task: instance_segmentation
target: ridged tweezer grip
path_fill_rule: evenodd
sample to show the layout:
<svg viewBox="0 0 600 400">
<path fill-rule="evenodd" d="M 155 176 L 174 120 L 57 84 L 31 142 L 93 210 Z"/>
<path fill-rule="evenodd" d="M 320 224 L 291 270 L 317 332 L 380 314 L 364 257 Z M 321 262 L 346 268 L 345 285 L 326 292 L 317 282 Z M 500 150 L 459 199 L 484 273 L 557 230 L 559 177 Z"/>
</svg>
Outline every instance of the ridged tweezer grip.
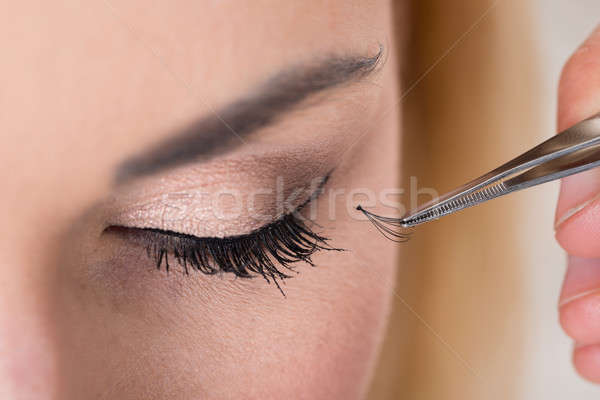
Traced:
<svg viewBox="0 0 600 400">
<path fill-rule="evenodd" d="M 445 215 L 473 206 L 486 201 L 509 193 L 503 181 L 501 181 L 492 185 L 485 187 L 473 192 L 439 204 L 439 205 L 425 213 L 412 218 L 407 218 L 402 221 L 402 225 L 406 227 L 412 226 L 435 219 L 437 219 Z"/>
</svg>

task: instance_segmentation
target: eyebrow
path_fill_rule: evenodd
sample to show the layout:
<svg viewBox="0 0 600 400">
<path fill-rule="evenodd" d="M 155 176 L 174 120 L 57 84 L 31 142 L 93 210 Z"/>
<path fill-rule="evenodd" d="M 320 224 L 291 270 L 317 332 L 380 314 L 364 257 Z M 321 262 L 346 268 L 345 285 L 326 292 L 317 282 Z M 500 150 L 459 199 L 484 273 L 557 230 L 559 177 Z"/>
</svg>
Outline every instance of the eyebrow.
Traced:
<svg viewBox="0 0 600 400">
<path fill-rule="evenodd" d="M 175 133 L 160 143 L 124 161 L 116 169 L 115 182 L 120 183 L 135 178 L 153 174 L 165 169 L 176 167 L 186 163 L 202 161 L 231 150 L 245 143 L 245 138 L 260 129 L 272 124 L 280 117 L 293 109 L 310 96 L 322 91 L 348 83 L 358 81 L 373 73 L 382 62 L 383 49 L 380 45 L 378 53 L 373 56 L 331 56 L 309 65 L 302 65 L 286 69 L 276 74 L 246 96 L 239 99 L 210 115 L 202 118 Z"/>
</svg>

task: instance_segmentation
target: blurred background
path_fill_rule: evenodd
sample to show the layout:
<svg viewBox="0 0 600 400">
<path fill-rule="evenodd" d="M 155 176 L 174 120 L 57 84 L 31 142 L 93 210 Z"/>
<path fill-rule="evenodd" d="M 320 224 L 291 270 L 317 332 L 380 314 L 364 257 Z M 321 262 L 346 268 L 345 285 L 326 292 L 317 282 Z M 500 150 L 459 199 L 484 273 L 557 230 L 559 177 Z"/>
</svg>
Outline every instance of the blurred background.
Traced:
<svg viewBox="0 0 600 400">
<path fill-rule="evenodd" d="M 565 255 L 554 241 L 553 219 L 559 184 L 554 182 L 500 199 L 420 227 L 410 242 L 402 246 L 397 289 L 391 322 L 369 399 L 566 399 L 598 399 L 600 389 L 577 376 L 570 362 L 572 345 L 558 324 L 557 301 L 565 268 Z M 600 21 L 600 0 L 466 0 L 460 1 L 416 0 L 409 11 L 397 13 L 398 30 L 408 30 L 403 71 L 403 187 L 407 187 L 411 175 L 418 178 L 418 187 L 431 187 L 443 193 L 513 157 L 555 133 L 556 94 L 562 64 Z"/>
</svg>

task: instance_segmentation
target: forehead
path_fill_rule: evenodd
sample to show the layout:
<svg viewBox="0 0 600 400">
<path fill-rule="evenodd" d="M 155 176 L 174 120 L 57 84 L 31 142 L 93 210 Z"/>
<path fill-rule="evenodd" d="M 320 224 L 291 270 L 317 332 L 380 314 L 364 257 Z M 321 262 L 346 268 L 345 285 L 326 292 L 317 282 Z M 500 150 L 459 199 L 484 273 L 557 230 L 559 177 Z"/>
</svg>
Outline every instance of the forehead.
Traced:
<svg viewBox="0 0 600 400">
<path fill-rule="evenodd" d="M 325 54 L 364 53 L 389 39 L 386 32 L 389 9 L 385 1 L 154 1 L 122 1 L 106 0 L 94 2 L 67 1 L 57 2 L 12 2 L 6 5 L 0 19 L 4 33 L 0 38 L 0 47 L 3 51 L 0 73 L 0 125 L 5 141 L 2 152 L 6 162 L 18 165 L 21 175 L 11 177 L 22 184 L 24 177 L 47 177 L 47 185 L 54 186 L 58 180 L 68 192 L 69 179 L 73 179 L 79 194 L 86 185 L 92 188 L 110 179 L 111 168 L 125 156 L 161 137 L 173 127 L 214 110 L 279 69 Z"/>
<path fill-rule="evenodd" d="M 210 1 L 158 2 L 105 0 L 96 2 L 45 2 L 31 6 L 24 2 L 13 2 L 1 20 L 6 34 L 0 38 L 3 51 L 3 88 L 22 93 L 31 90 L 45 107 L 76 106 L 85 110 L 94 109 L 95 113 L 121 111 L 134 112 L 136 108 L 164 113 L 183 105 L 186 99 L 191 99 L 197 113 L 200 98 L 215 104 L 222 103 L 278 68 L 326 53 L 363 52 L 368 44 L 375 45 L 382 40 L 383 24 L 387 10 L 377 2 L 328 1 Z"/>
</svg>

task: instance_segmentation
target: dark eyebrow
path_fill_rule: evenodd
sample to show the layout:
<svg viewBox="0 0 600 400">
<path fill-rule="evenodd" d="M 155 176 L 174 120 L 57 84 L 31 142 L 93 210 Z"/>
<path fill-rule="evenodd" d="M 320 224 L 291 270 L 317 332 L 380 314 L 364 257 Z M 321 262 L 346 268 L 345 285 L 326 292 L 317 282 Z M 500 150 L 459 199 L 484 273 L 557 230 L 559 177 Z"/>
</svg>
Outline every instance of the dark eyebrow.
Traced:
<svg viewBox="0 0 600 400">
<path fill-rule="evenodd" d="M 318 61 L 313 64 L 297 66 L 280 72 L 254 90 L 247 96 L 233 102 L 212 115 L 204 117 L 179 131 L 159 144 L 126 160 L 118 166 L 116 176 L 117 183 L 134 178 L 152 174 L 164 169 L 175 167 L 189 162 L 203 160 L 225 152 L 243 144 L 245 138 L 259 129 L 273 123 L 279 117 L 315 93 L 347 83 L 357 81 L 372 73 L 381 62 L 384 48 L 380 47 L 379 52 L 373 56 L 334 56 Z"/>
</svg>

